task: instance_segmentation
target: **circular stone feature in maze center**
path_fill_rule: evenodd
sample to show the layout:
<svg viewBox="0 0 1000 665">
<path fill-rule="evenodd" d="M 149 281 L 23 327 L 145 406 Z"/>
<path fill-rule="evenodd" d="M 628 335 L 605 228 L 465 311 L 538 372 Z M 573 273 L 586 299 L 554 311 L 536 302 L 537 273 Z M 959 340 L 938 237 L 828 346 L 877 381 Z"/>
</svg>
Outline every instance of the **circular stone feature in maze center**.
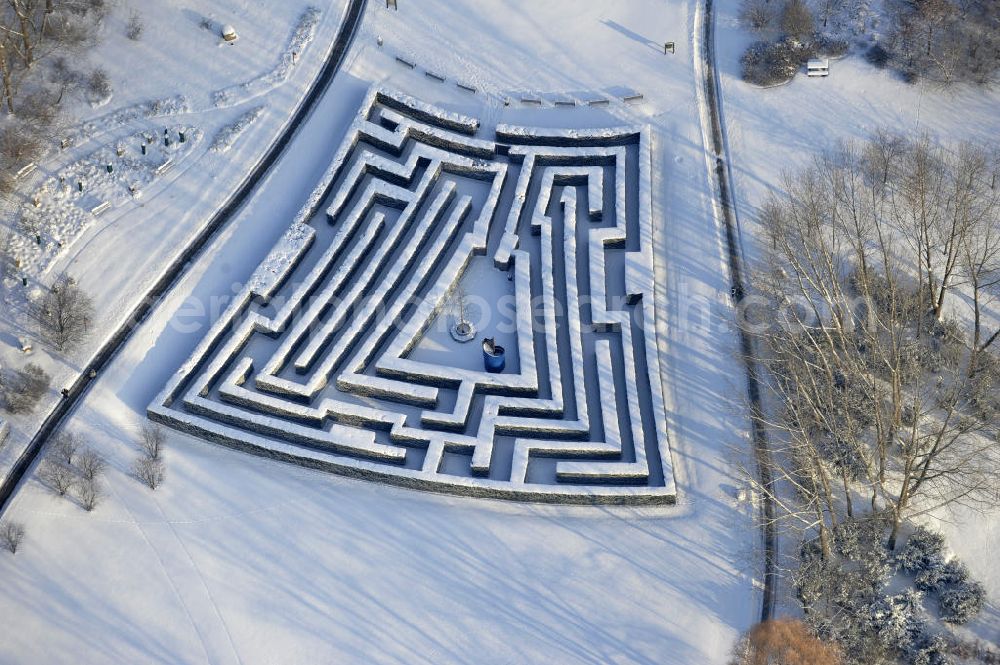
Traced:
<svg viewBox="0 0 1000 665">
<path fill-rule="evenodd" d="M 471 322 L 463 320 L 455 320 L 450 327 L 450 334 L 456 341 L 464 343 L 470 341 L 475 338 L 476 334 L 475 328 Z"/>
</svg>

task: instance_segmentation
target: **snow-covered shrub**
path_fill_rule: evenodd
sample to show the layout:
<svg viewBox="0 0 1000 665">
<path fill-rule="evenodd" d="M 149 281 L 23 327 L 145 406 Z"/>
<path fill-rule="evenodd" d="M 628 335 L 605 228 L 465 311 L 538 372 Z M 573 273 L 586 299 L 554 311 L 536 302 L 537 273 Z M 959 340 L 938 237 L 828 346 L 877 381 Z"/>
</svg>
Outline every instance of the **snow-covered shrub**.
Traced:
<svg viewBox="0 0 1000 665">
<path fill-rule="evenodd" d="M 809 49 L 813 55 L 837 58 L 841 57 L 847 54 L 849 50 L 849 44 L 847 40 L 835 38 L 824 34 L 817 34 L 810 42 Z"/>
<path fill-rule="evenodd" d="M 742 76 L 744 81 L 761 86 L 769 86 L 787 82 L 793 78 L 798 68 L 798 62 L 793 45 L 785 40 L 774 43 L 759 41 L 751 44 L 741 58 Z"/>
<path fill-rule="evenodd" d="M 890 58 L 890 54 L 880 43 L 876 43 L 869 48 L 865 55 L 867 62 L 879 69 L 883 69 L 888 65 Z"/>
<path fill-rule="evenodd" d="M 962 585 L 969 581 L 970 578 L 968 568 L 955 557 L 946 563 L 941 572 L 940 577 L 941 584 L 954 585 Z"/>
<path fill-rule="evenodd" d="M 914 66 L 905 66 L 900 72 L 901 77 L 904 82 L 911 84 L 916 84 L 920 78 L 920 73 Z"/>
<path fill-rule="evenodd" d="M 987 352 L 981 352 L 976 359 L 974 376 L 964 385 L 967 401 L 975 416 L 984 421 L 992 421 L 1000 412 L 1000 358 L 995 354 Z"/>
<path fill-rule="evenodd" d="M 143 103 L 142 114 L 146 117 L 157 117 L 182 113 L 189 111 L 188 99 L 183 95 L 177 95 L 177 96 L 159 99 Z"/>
<path fill-rule="evenodd" d="M 111 97 L 113 90 L 111 81 L 106 71 L 103 68 L 99 67 L 93 70 L 87 80 L 87 89 L 93 102 L 105 101 Z"/>
<path fill-rule="evenodd" d="M 831 577 L 834 573 L 833 567 L 819 555 L 817 546 L 815 553 L 812 541 L 807 541 L 803 546 L 800 554 L 801 562 L 799 568 L 793 573 L 792 580 L 799 599 L 804 609 L 808 610 L 825 596 Z"/>
<path fill-rule="evenodd" d="M 891 281 L 882 274 L 871 270 L 865 278 L 858 273 L 851 274 L 851 284 L 857 295 L 866 295 L 870 297 L 870 303 L 879 316 L 886 317 L 898 312 L 899 318 L 914 320 L 922 314 L 923 309 L 919 285 L 901 284 L 898 278 Z M 863 288 L 862 284 L 866 284 L 867 288 Z"/>
<path fill-rule="evenodd" d="M 803 544 L 799 568 L 793 573 L 792 578 L 798 598 L 807 612 L 815 608 L 818 616 L 831 607 L 843 608 L 853 615 L 864 613 L 869 604 L 874 602 L 889 576 L 891 569 L 887 562 L 876 554 L 867 557 L 854 566 L 846 569 L 835 556 L 824 559 L 820 554 L 818 545 L 814 539 Z"/>
<path fill-rule="evenodd" d="M 0 397 L 6 410 L 12 413 L 30 413 L 44 394 L 48 391 L 50 384 L 50 376 L 38 365 L 29 362 L 24 368 L 13 372 L 4 377 L 3 384 L 0 388 Z"/>
<path fill-rule="evenodd" d="M 977 615 L 981 610 L 985 601 L 985 588 L 978 582 L 968 580 L 961 584 L 950 586 L 940 593 L 938 605 L 941 619 L 949 623 L 962 624 L 966 623 Z"/>
<path fill-rule="evenodd" d="M 261 115 L 265 107 L 259 106 L 241 115 L 235 122 L 220 129 L 212 143 L 211 149 L 215 152 L 225 152 L 229 150 L 235 142 Z"/>
<path fill-rule="evenodd" d="M 893 573 L 893 567 L 888 555 L 874 545 L 870 550 L 862 555 L 858 560 L 858 571 L 864 586 L 863 588 L 871 589 L 872 595 L 887 584 Z"/>
<path fill-rule="evenodd" d="M 883 644 L 892 648 L 903 648 L 910 643 L 914 633 L 920 631 L 922 625 L 919 618 L 922 596 L 918 591 L 910 590 L 903 593 L 879 598 L 868 607 L 867 625 Z"/>
<path fill-rule="evenodd" d="M 945 368 L 955 367 L 962 361 L 966 347 L 965 336 L 959 322 L 954 319 L 947 318 L 942 320 L 931 320 L 930 327 L 929 352 L 926 357 L 925 364 L 928 368 L 935 372 Z"/>
<path fill-rule="evenodd" d="M 929 569 L 943 567 L 945 563 L 944 552 L 944 536 L 920 525 L 910 537 L 905 546 L 895 557 L 897 566 L 902 570 L 915 575 Z"/>
<path fill-rule="evenodd" d="M 938 567 L 931 567 L 921 571 L 915 576 L 914 581 L 916 587 L 922 591 L 930 593 L 938 591 L 942 585 L 942 575 L 944 570 L 944 566 Z"/>
<path fill-rule="evenodd" d="M 870 600 L 877 598 L 881 591 L 892 575 L 893 567 L 884 539 L 888 524 L 881 516 L 867 516 L 863 518 L 846 519 L 834 529 L 834 551 L 843 558 L 841 568 L 847 565 L 847 570 L 842 570 L 839 574 L 843 580 L 845 602 L 854 602 L 859 598 Z"/>
<path fill-rule="evenodd" d="M 924 633 L 917 638 L 906 652 L 906 660 L 909 665 L 951 665 L 953 661 L 948 654 L 948 646 L 944 638 L 939 635 L 928 635 Z"/>
<path fill-rule="evenodd" d="M 967 568 L 959 561 L 953 558 L 942 566 L 929 568 L 916 575 L 915 583 L 919 589 L 929 592 L 936 592 L 947 586 L 963 585 L 969 581 L 969 574 Z"/>
<path fill-rule="evenodd" d="M 866 558 L 876 557 L 880 559 L 886 559 L 888 554 L 885 544 L 885 535 L 888 524 L 886 520 L 880 517 L 867 516 L 863 518 L 844 519 L 834 530 L 834 541 L 838 554 L 848 559 L 857 561 Z"/>
<path fill-rule="evenodd" d="M 144 29 L 144 24 L 139 13 L 132 10 L 126 28 L 126 35 L 130 40 L 137 41 L 141 39 Z"/>
</svg>

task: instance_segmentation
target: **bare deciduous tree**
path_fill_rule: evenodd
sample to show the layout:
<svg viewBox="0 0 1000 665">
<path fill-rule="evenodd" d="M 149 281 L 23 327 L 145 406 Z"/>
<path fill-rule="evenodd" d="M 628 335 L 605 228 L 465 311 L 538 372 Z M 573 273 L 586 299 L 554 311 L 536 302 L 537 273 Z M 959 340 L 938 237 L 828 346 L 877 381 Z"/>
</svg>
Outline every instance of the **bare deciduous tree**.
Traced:
<svg viewBox="0 0 1000 665">
<path fill-rule="evenodd" d="M 0 118 L 0 196 L 9 195 L 16 187 L 14 175 L 20 168 L 40 157 L 43 146 L 42 141 L 50 140 L 53 129 L 53 121 L 58 115 L 58 106 L 67 87 L 66 70 L 60 71 L 60 63 L 65 64 L 68 56 L 78 57 L 82 48 L 95 43 L 99 23 L 110 4 L 102 0 L 0 0 L 0 107 L 6 107 L 7 115 Z"/>
<path fill-rule="evenodd" d="M 12 554 L 16 554 L 25 534 L 25 529 L 22 523 L 10 521 L 0 522 L 0 536 L 2 536 L 5 547 Z"/>
<path fill-rule="evenodd" d="M 80 481 L 78 488 L 78 494 L 80 502 L 83 508 L 89 512 L 93 510 L 97 506 L 102 496 L 99 480 L 98 476 L 89 479 L 85 478 Z"/>
<path fill-rule="evenodd" d="M 783 519 L 817 535 L 824 556 L 830 555 L 829 535 L 842 519 L 842 509 L 852 516 L 859 495 L 868 497 L 870 512 L 889 514 L 891 547 L 903 521 L 942 505 L 957 503 L 983 508 L 993 503 L 1000 478 L 997 410 L 982 408 L 983 380 L 975 376 L 977 346 L 971 345 L 960 323 L 944 316 L 946 296 L 963 279 L 961 255 L 973 230 L 990 219 L 996 207 L 987 196 L 981 154 L 965 145 L 949 152 L 926 141 L 902 142 L 882 136 L 866 147 L 846 145 L 784 181 L 787 198 L 773 197 L 763 205 L 760 220 L 771 247 L 753 279 L 767 308 L 751 321 L 761 342 L 761 359 L 767 371 L 763 379 L 771 408 L 756 418 L 775 435 L 775 476 L 796 494 L 775 496 Z"/>
<path fill-rule="evenodd" d="M 93 102 L 100 102 L 110 97 L 113 92 L 112 84 L 109 76 L 103 68 L 98 67 L 92 71 L 90 75 L 87 79 L 87 88 Z"/>
<path fill-rule="evenodd" d="M 158 423 L 147 422 L 142 425 L 140 432 L 140 443 L 143 453 L 151 459 L 160 459 L 164 450 L 165 442 L 165 433 L 163 429 Z"/>
<path fill-rule="evenodd" d="M 56 434 L 52 441 L 51 455 L 56 459 L 67 465 L 72 465 L 79 449 L 80 445 L 78 438 L 71 432 L 63 430 Z"/>
<path fill-rule="evenodd" d="M 80 453 L 77 465 L 80 471 L 82 478 L 86 481 L 93 481 L 100 477 L 106 467 L 106 462 L 98 453 L 91 448 L 85 447 Z"/>
<path fill-rule="evenodd" d="M 42 334 L 60 351 L 66 350 L 82 341 L 87 335 L 93 314 L 93 308 L 90 298 L 76 283 L 71 277 L 63 275 L 45 293 L 37 308 L 37 316 Z"/>
<path fill-rule="evenodd" d="M 984 172 L 971 174 L 971 178 L 980 178 L 980 200 L 977 204 L 979 211 L 974 215 L 967 233 L 960 240 L 961 266 L 972 296 L 973 310 L 973 335 L 972 348 L 975 355 L 973 366 L 978 364 L 978 354 L 988 349 L 1000 336 L 1000 325 L 992 332 L 984 331 L 984 311 L 1000 299 L 1000 188 L 997 183 L 998 173 L 1000 169 L 1000 152 L 996 152 L 987 162 Z"/>
<path fill-rule="evenodd" d="M 768 621 L 754 625 L 735 647 L 732 665 L 840 665 L 841 661 L 836 649 L 822 642 L 811 634 L 805 624 L 800 621 L 783 618 Z"/>
<path fill-rule="evenodd" d="M 783 32 L 789 36 L 802 41 L 815 31 L 815 20 L 810 10 L 803 0 L 786 0 L 780 16 L 780 25 Z"/>
<path fill-rule="evenodd" d="M 46 458 L 42 463 L 39 472 L 39 476 L 40 480 L 59 496 L 65 496 L 70 489 L 76 484 L 76 477 L 74 472 L 59 459 Z"/>
<path fill-rule="evenodd" d="M 1000 5 L 992 0 L 918 0 L 920 1 L 887 3 L 892 25 L 888 41 L 894 56 L 893 60 L 899 64 L 908 80 L 914 81 L 922 77 L 935 84 L 944 85 L 965 81 L 980 85 L 988 85 L 994 83 L 1000 70 Z"/>
<path fill-rule="evenodd" d="M 3 383 L 3 401 L 6 409 L 12 413 L 26 413 L 32 411 L 40 399 L 49 390 L 50 376 L 38 365 L 29 362 L 23 369 L 13 371 L 7 375 Z"/>
<path fill-rule="evenodd" d="M 165 466 L 162 458 L 151 458 L 145 455 L 141 455 L 135 462 L 133 469 L 136 478 L 151 489 L 155 490 L 163 481 L 165 477 Z"/>
<path fill-rule="evenodd" d="M 126 35 L 130 40 L 137 41 L 141 39 L 144 29 L 144 24 L 139 12 L 132 10 L 130 14 L 126 29 Z"/>
<path fill-rule="evenodd" d="M 827 28 L 830 18 L 833 16 L 845 6 L 847 0 L 816 0 L 815 6 L 819 16 L 822 20 L 822 27 Z"/>
<path fill-rule="evenodd" d="M 751 31 L 758 32 L 762 32 L 772 27 L 778 14 L 779 8 L 779 0 L 744 0 L 741 4 L 739 17 L 742 24 Z"/>
</svg>

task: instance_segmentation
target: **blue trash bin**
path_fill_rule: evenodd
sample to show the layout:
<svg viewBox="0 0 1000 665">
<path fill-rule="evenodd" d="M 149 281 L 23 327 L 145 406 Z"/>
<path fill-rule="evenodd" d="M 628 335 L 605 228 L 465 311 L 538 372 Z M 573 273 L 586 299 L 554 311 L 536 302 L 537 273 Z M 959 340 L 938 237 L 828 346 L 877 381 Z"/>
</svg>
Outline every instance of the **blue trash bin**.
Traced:
<svg viewBox="0 0 1000 665">
<path fill-rule="evenodd" d="M 492 373 L 499 373 L 503 371 L 505 366 L 505 352 L 504 347 L 496 344 L 494 338 L 484 338 L 483 343 L 483 354 L 484 366 L 487 372 Z"/>
</svg>

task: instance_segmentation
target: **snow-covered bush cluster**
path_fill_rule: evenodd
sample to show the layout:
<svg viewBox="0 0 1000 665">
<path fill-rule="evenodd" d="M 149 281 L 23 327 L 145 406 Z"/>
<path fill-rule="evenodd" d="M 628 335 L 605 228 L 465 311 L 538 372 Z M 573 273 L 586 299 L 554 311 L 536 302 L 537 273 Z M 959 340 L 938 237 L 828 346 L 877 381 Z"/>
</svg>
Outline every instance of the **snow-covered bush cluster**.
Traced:
<svg viewBox="0 0 1000 665">
<path fill-rule="evenodd" d="M 957 624 L 964 624 L 977 616 L 985 603 L 985 589 L 979 582 L 971 581 L 966 581 L 958 585 L 948 587 L 939 594 L 939 610 L 942 620 Z"/>
<path fill-rule="evenodd" d="M 144 118 L 155 118 L 180 114 L 190 111 L 189 101 L 183 94 L 146 101 L 119 108 L 101 116 L 90 119 L 65 131 L 64 139 L 67 146 L 72 146 L 104 130 L 108 127 L 124 125 L 132 121 Z"/>
<path fill-rule="evenodd" d="M 926 601 L 936 596 L 939 620 L 957 624 L 965 623 L 977 615 L 986 597 L 982 585 L 970 579 L 967 568 L 954 558 L 948 560 L 943 535 L 919 526 L 906 544 L 893 556 L 885 545 L 889 524 L 884 518 L 846 519 L 833 531 L 832 556 L 823 559 L 821 545 L 815 540 L 805 541 L 800 552 L 801 565 L 792 578 L 809 625 L 823 639 L 837 641 L 851 663 L 882 663 L 897 660 L 908 665 L 943 665 L 953 662 L 948 655 L 950 649 L 940 627 L 926 608 Z M 913 580 L 916 587 L 891 594 L 887 592 L 896 571 Z"/>
<path fill-rule="evenodd" d="M 203 137 L 200 128 L 183 125 L 170 125 L 162 137 L 158 132 L 138 131 L 120 140 L 118 146 L 103 146 L 66 165 L 57 173 L 46 178 L 31 194 L 31 198 L 20 206 L 18 228 L 9 237 L 6 248 L 18 276 L 36 277 L 44 272 L 60 253 L 96 219 L 94 208 L 103 202 L 116 206 L 129 204 L 142 195 L 143 190 L 163 176 L 163 167 L 175 166 L 193 154 Z M 183 132 L 184 142 L 179 141 Z"/>
<path fill-rule="evenodd" d="M 229 150 L 242 133 L 252 125 L 262 114 L 265 108 L 263 105 L 254 108 L 241 115 L 237 120 L 232 123 L 221 128 L 216 135 L 211 146 L 211 150 L 215 152 L 223 153 Z"/>
<path fill-rule="evenodd" d="M 113 94 L 113 87 L 110 78 L 105 70 L 99 67 L 94 70 L 87 79 L 86 84 L 89 102 L 94 107 L 101 106 L 109 102 Z"/>
<path fill-rule="evenodd" d="M 765 0 L 744 0 L 741 10 L 741 20 L 749 30 L 760 33 L 777 33 L 777 38 L 754 42 L 747 49 L 741 59 L 743 80 L 759 86 L 771 86 L 790 81 L 799 69 L 808 59 L 819 56 L 838 57 L 845 55 L 850 48 L 847 41 L 816 30 L 816 20 L 812 12 L 803 0 L 786 0 L 782 3 Z"/>
<path fill-rule="evenodd" d="M 889 63 L 891 55 L 882 44 L 876 43 L 871 46 L 867 51 L 865 55 L 867 61 L 878 69 L 884 69 Z"/>
<path fill-rule="evenodd" d="M 793 78 L 799 66 L 799 57 L 795 52 L 799 49 L 790 41 L 782 40 L 777 42 L 758 41 L 751 44 L 741 57 L 741 73 L 743 80 L 753 84 L 766 87 L 783 83 Z"/>
<path fill-rule="evenodd" d="M 926 571 L 939 568 L 944 565 L 944 538 L 941 534 L 919 526 L 911 536 L 904 547 L 895 557 L 896 564 L 901 570 L 914 575 L 918 575 Z"/>
<path fill-rule="evenodd" d="M 130 14 L 126 28 L 126 36 L 131 40 L 136 41 L 140 40 L 144 31 L 144 23 L 140 14 L 133 10 Z"/>
<path fill-rule="evenodd" d="M 893 67 L 909 83 L 924 78 L 939 84 L 962 82 L 984 85 L 994 84 L 1000 76 L 1000 4 L 993 0 L 945 0 L 872 2 L 864 0 L 742 0 L 740 22 L 750 31 L 764 35 L 781 35 L 804 44 L 813 41 L 817 54 L 838 58 L 849 50 L 848 40 L 857 39 L 867 61 L 877 68 Z M 768 53 L 775 57 L 780 56 L 780 49 Z"/>
<path fill-rule="evenodd" d="M 48 392 L 50 384 L 50 376 L 38 365 L 29 363 L 22 368 L 15 370 L 0 370 L 0 405 L 10 413 L 26 413 L 32 411 L 42 396 Z"/>
<path fill-rule="evenodd" d="M 968 568 L 955 558 L 947 559 L 943 535 L 919 526 L 896 557 L 896 563 L 901 570 L 914 575 L 915 586 L 929 594 L 937 594 L 940 618 L 948 623 L 965 624 L 979 613 L 985 601 L 985 588 L 979 583 L 970 579 Z"/>
</svg>

